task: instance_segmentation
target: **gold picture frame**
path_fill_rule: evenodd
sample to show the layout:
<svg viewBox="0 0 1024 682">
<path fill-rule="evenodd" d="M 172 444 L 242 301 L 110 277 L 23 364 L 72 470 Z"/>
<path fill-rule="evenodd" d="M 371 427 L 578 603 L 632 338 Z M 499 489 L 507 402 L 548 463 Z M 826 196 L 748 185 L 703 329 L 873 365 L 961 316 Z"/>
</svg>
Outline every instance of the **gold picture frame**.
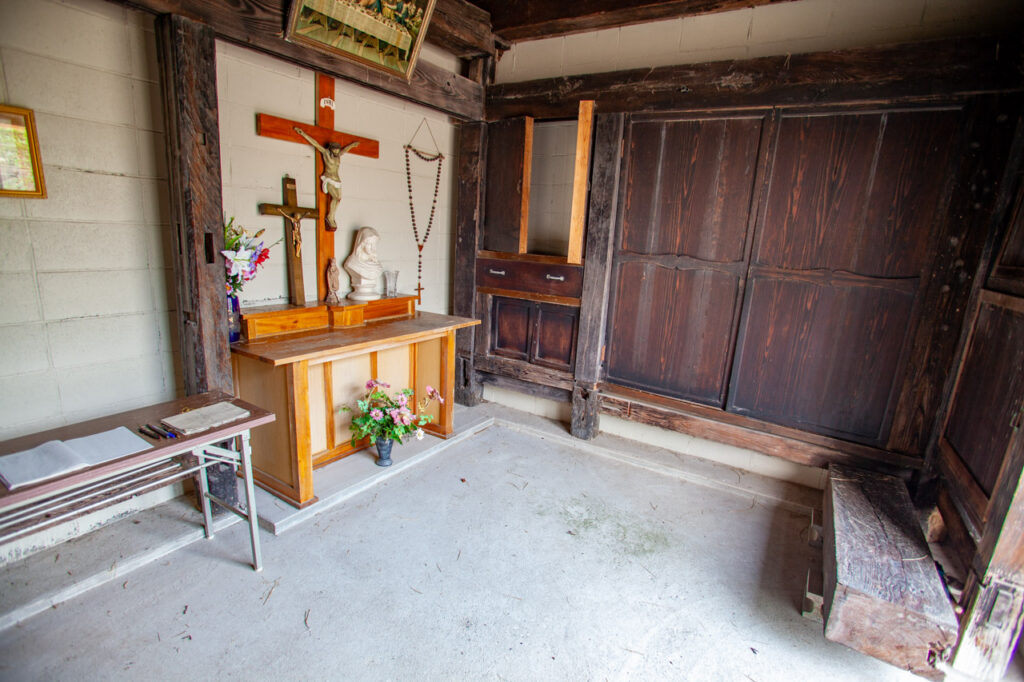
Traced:
<svg viewBox="0 0 1024 682">
<path fill-rule="evenodd" d="M 24 198 L 46 198 L 46 192 L 33 111 L 28 109 L 0 104 L 0 196 Z"/>
<path fill-rule="evenodd" d="M 408 81 L 411 79 L 436 0 L 293 0 L 285 39 L 337 56 L 352 60 Z"/>
</svg>

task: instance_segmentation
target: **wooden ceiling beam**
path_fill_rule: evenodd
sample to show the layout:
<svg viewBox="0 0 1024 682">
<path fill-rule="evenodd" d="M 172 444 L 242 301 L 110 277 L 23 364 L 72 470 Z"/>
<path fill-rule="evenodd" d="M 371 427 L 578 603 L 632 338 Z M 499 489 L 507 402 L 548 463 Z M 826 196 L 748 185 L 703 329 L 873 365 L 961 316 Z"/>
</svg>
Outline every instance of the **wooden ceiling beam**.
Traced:
<svg viewBox="0 0 1024 682">
<path fill-rule="evenodd" d="M 493 29 L 500 37 L 511 42 L 536 39 L 678 17 L 721 12 L 792 1 L 788 0 L 577 0 L 573 2 L 553 2 L 549 0 L 478 0 L 477 4 L 490 11 Z"/>
<path fill-rule="evenodd" d="M 496 44 L 503 50 L 509 46 L 492 32 L 490 13 L 466 0 L 437 0 L 425 40 L 461 58 L 470 58 L 482 56 L 495 56 Z"/>
<path fill-rule="evenodd" d="M 413 102 L 439 110 L 461 120 L 481 120 L 483 113 L 483 88 L 481 84 L 421 60 L 417 64 L 410 83 L 356 62 L 283 40 L 289 0 L 233 0 L 229 2 L 214 0 L 111 0 L 156 14 L 177 14 L 210 26 L 218 38 L 260 51 L 310 69 L 373 88 Z M 452 0 L 439 0 L 439 4 Z"/>
<path fill-rule="evenodd" d="M 1024 90 L 1024 59 L 1020 36 L 937 40 L 892 46 L 630 70 L 496 85 L 487 87 L 486 116 L 489 121 L 525 115 L 541 119 L 573 119 L 579 100 L 594 99 L 598 112 L 637 112 L 820 104 L 843 101 L 876 101 Z"/>
</svg>

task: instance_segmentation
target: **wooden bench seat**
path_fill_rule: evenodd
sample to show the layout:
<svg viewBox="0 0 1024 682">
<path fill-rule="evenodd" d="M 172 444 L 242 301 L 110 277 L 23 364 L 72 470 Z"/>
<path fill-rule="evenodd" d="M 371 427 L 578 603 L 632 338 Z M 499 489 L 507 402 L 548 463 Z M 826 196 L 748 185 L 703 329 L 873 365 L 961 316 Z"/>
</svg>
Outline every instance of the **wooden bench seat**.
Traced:
<svg viewBox="0 0 1024 682">
<path fill-rule="evenodd" d="M 940 679 L 942 674 L 933 664 L 956 644 L 958 627 L 957 619 L 915 515 L 915 511 L 904 483 L 899 478 L 832 464 L 829 468 L 829 476 L 824 496 L 824 603 L 825 637 L 922 676 Z"/>
</svg>

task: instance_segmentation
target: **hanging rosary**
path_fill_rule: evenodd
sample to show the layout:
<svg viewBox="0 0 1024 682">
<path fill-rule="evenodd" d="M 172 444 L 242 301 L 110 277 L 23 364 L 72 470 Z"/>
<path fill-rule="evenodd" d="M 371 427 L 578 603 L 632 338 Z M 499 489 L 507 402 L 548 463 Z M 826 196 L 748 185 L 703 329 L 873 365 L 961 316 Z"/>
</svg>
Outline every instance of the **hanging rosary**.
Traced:
<svg viewBox="0 0 1024 682">
<path fill-rule="evenodd" d="M 419 301 L 422 305 L 422 253 L 430 234 L 436 210 L 444 156 L 439 150 L 436 154 L 429 154 L 422 152 L 408 143 L 404 149 L 410 212 L 414 236 L 418 248 L 417 293 Z M 423 161 L 430 163 L 437 160 L 437 168 L 431 209 L 427 225 L 421 242 L 418 230 L 413 198 L 412 177 L 409 155 L 410 150 Z"/>
</svg>

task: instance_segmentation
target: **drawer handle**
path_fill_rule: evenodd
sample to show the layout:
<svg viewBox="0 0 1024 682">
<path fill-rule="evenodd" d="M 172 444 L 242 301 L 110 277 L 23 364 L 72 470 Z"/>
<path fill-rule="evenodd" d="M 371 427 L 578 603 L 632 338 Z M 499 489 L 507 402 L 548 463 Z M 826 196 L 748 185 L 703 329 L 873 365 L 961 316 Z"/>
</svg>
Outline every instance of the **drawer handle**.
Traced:
<svg viewBox="0 0 1024 682">
<path fill-rule="evenodd" d="M 563 276 L 557 276 L 549 274 L 546 274 L 545 276 L 547 280 L 563 282 L 565 281 L 565 277 Z"/>
<path fill-rule="evenodd" d="M 506 276 L 506 271 L 502 270 L 489 269 L 488 272 L 493 275 L 500 276 Z"/>
</svg>

